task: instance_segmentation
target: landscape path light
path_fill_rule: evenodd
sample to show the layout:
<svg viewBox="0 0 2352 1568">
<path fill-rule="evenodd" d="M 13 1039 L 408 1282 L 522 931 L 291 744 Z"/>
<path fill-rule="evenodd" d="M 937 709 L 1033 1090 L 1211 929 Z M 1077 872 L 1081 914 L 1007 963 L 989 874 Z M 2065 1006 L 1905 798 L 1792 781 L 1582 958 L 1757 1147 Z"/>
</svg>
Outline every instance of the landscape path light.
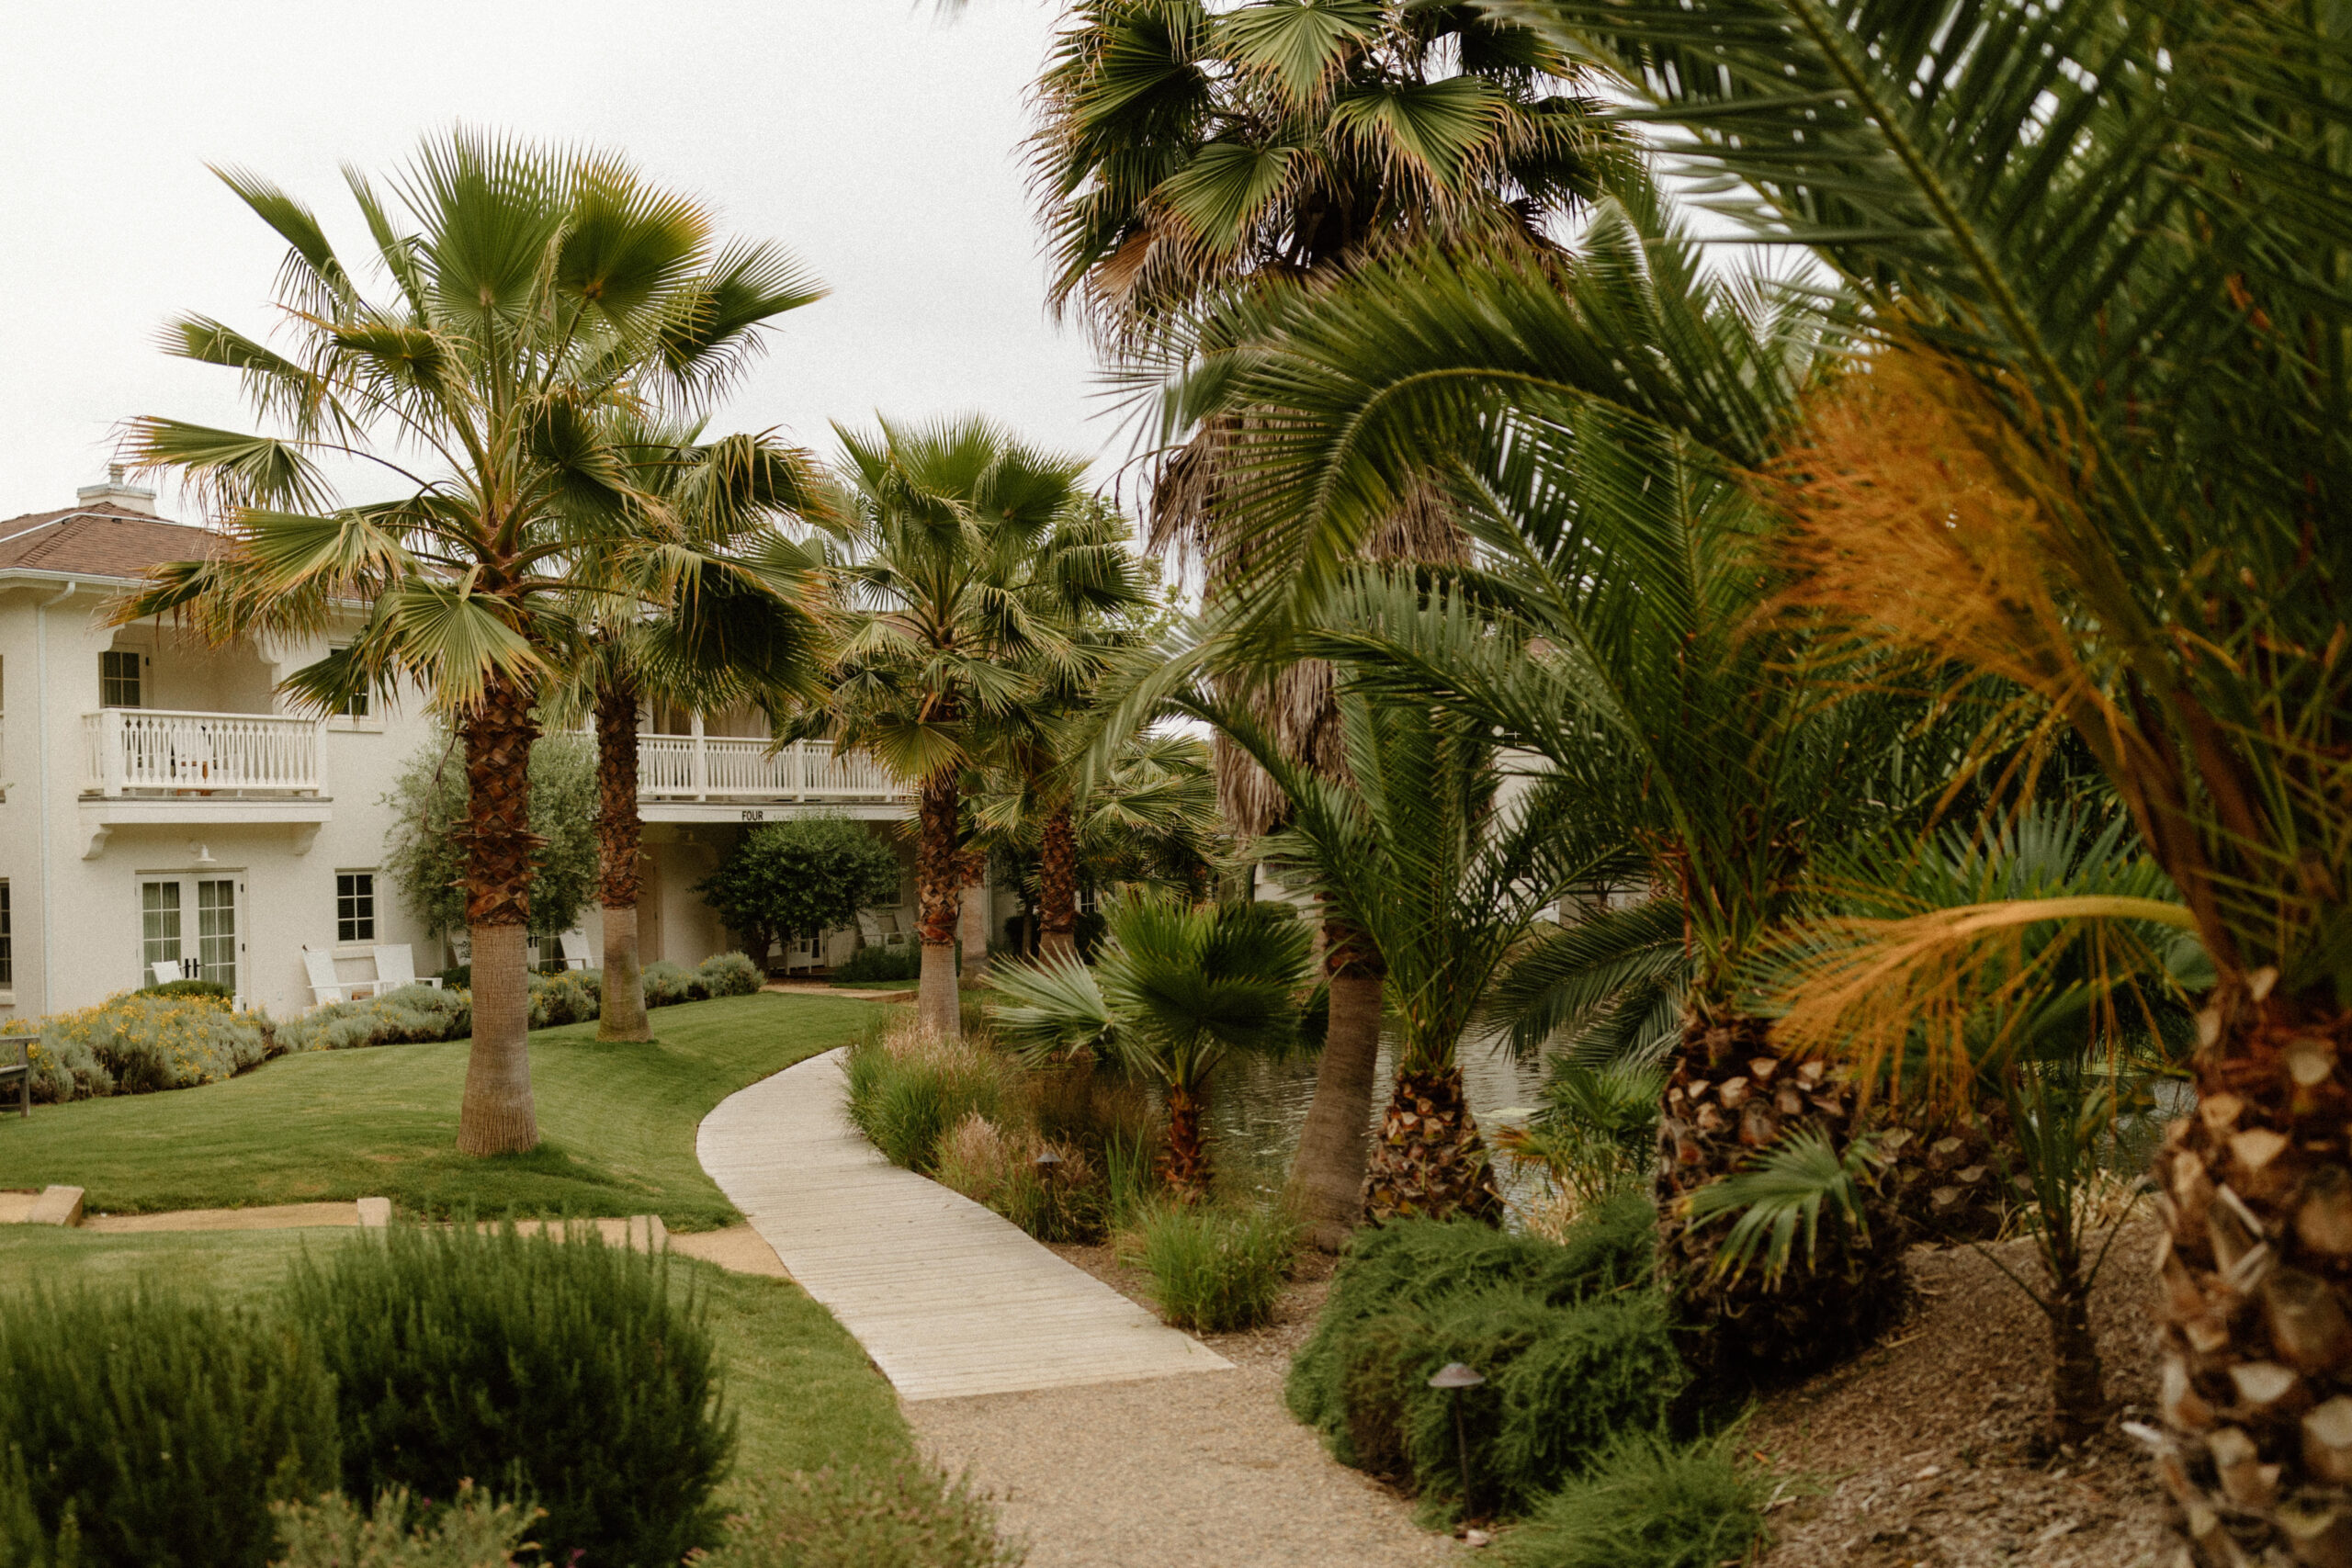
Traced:
<svg viewBox="0 0 2352 1568">
<path fill-rule="evenodd" d="M 1464 1362 L 1448 1362 L 1428 1380 L 1429 1388 L 1451 1391 L 1453 1423 L 1455 1427 L 1462 1491 L 1463 1517 L 1465 1530 L 1471 1517 L 1471 1479 L 1463 1403 L 1463 1391 L 1483 1385 L 1486 1380 L 1477 1371 Z"/>
</svg>

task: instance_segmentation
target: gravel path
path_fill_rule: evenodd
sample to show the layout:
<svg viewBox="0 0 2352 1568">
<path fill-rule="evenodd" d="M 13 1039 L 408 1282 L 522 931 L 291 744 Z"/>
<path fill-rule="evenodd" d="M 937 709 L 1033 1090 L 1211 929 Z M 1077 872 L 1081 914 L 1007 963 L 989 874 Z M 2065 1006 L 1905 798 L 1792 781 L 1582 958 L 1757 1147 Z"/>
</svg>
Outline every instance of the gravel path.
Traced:
<svg viewBox="0 0 2352 1568">
<path fill-rule="evenodd" d="M 1030 1542 L 1029 1568 L 1376 1568 L 1464 1560 L 1463 1548 L 1414 1526 L 1408 1503 L 1327 1457 L 1314 1433 L 1292 1420 L 1282 1404 L 1282 1382 L 1290 1353 L 1307 1328 L 1327 1286 L 1313 1280 L 1290 1291 L 1274 1325 L 1254 1334 L 1205 1337 L 1205 1343 L 1236 1365 L 1229 1373 L 907 1404 L 905 1413 L 930 1455 L 996 1495 L 1005 1532 Z M 1059 1247 L 1061 1255 L 1114 1284 L 1133 1288 L 1135 1280 L 1100 1248 Z"/>
</svg>

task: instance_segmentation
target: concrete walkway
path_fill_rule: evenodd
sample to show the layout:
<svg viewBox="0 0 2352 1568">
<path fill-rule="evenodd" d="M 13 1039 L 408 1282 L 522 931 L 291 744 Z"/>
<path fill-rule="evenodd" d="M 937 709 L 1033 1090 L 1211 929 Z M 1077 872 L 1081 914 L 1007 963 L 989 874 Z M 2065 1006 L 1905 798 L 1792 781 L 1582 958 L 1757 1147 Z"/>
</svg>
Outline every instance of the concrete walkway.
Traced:
<svg viewBox="0 0 2352 1568">
<path fill-rule="evenodd" d="M 771 1247 L 794 1279 L 843 1324 L 906 1400 L 916 1401 L 1142 1380 L 1194 1371 L 1229 1371 L 1231 1363 L 1039 1245 L 1001 1217 L 939 1185 L 892 1165 L 845 1121 L 842 1052 L 835 1050 L 797 1065 L 728 1098 L 700 1125 L 697 1151 L 702 1166 Z"/>
</svg>

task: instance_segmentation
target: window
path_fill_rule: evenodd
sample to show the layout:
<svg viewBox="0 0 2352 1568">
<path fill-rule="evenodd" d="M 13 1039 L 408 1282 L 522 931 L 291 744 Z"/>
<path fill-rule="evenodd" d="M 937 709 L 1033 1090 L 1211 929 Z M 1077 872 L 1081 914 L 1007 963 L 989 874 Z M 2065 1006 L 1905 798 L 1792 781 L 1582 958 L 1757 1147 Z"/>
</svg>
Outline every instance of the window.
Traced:
<svg viewBox="0 0 2352 1568">
<path fill-rule="evenodd" d="M 141 654 L 134 650 L 107 650 L 101 653 L 101 698 L 103 707 L 141 707 Z"/>
<path fill-rule="evenodd" d="M 13 931 L 9 885 L 6 879 L 0 878 L 0 988 L 13 988 Z"/>
<path fill-rule="evenodd" d="M 372 871 L 336 873 L 336 941 L 343 943 L 373 942 L 377 936 L 375 896 Z"/>
<path fill-rule="evenodd" d="M 370 712 L 370 693 L 364 687 L 352 694 L 339 710 L 337 716 L 356 719 L 363 719 L 368 716 Z M 336 645 L 330 650 L 337 655 L 349 651 L 347 645 Z"/>
<path fill-rule="evenodd" d="M 142 882 L 141 886 L 142 947 L 142 976 L 152 974 L 155 963 L 181 963 L 181 884 L 176 880 Z"/>
</svg>

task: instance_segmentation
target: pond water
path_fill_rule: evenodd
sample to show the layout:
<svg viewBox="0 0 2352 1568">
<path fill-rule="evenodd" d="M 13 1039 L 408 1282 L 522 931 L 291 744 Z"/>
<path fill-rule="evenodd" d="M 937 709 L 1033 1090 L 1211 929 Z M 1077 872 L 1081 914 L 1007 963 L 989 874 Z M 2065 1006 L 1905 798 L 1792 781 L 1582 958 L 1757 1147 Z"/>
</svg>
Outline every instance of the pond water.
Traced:
<svg viewBox="0 0 2352 1568">
<path fill-rule="evenodd" d="M 1216 1140 L 1211 1152 L 1225 1181 L 1270 1194 L 1282 1190 L 1314 1091 L 1317 1062 L 1312 1055 L 1283 1062 L 1237 1055 L 1217 1069 L 1208 1113 Z M 1497 1037 L 1464 1041 L 1460 1048 L 1467 1100 L 1482 1131 L 1523 1122 L 1540 1101 L 1544 1071 L 1540 1064 L 1516 1063 Z M 1384 1037 L 1375 1080 L 1374 1122 L 1375 1128 L 1393 1078 L 1395 1040 Z M 1537 1182 L 1503 1160 L 1496 1168 L 1506 1196 L 1517 1203 L 1538 1194 Z"/>
</svg>

